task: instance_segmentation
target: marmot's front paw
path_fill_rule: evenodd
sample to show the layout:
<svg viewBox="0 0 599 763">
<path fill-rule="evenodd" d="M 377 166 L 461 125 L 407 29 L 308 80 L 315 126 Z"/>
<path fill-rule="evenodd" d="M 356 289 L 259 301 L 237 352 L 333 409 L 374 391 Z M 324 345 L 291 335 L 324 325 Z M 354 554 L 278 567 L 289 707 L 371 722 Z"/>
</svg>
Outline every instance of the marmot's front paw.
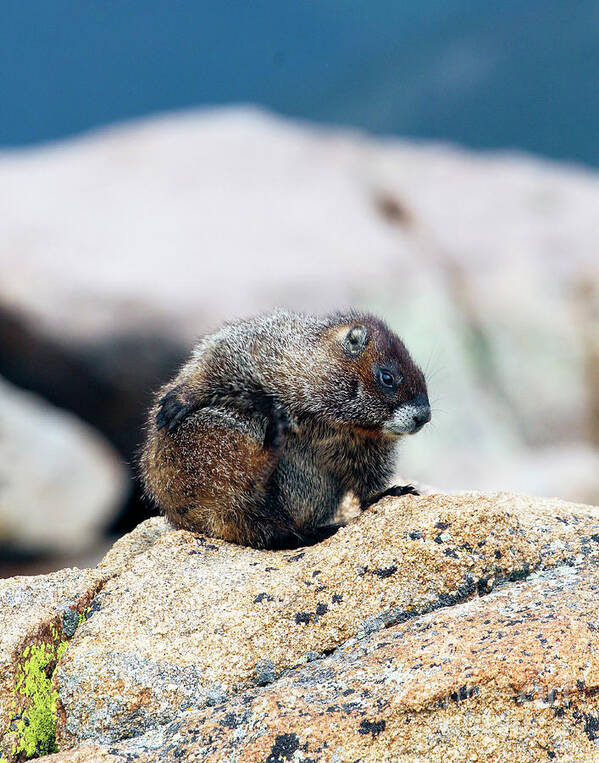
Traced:
<svg viewBox="0 0 599 763">
<path fill-rule="evenodd" d="M 268 418 L 268 422 L 265 434 L 264 447 L 276 450 L 280 449 L 284 443 L 291 426 L 291 421 L 286 409 L 281 403 L 274 401 Z"/>
<path fill-rule="evenodd" d="M 264 448 L 273 449 L 277 450 L 281 448 L 291 427 L 291 420 L 286 408 L 276 397 L 268 393 L 260 391 L 261 392 L 253 392 L 250 396 L 250 404 L 251 410 L 266 419 L 267 423 L 264 441 Z"/>
<path fill-rule="evenodd" d="M 160 407 L 156 417 L 156 425 L 158 430 L 168 426 L 168 432 L 173 432 L 194 409 L 194 405 L 184 400 L 181 396 L 179 391 L 175 388 L 162 397 L 159 402 Z"/>
<path fill-rule="evenodd" d="M 398 497 L 405 495 L 415 495 L 417 496 L 421 494 L 415 489 L 413 485 L 409 484 L 405 485 L 399 485 L 393 486 L 388 489 L 382 493 L 381 497 L 390 496 Z"/>
<path fill-rule="evenodd" d="M 376 494 L 368 499 L 362 501 L 360 508 L 364 510 L 373 505 L 386 496 L 399 497 L 405 495 L 420 495 L 418 491 L 412 485 L 408 484 L 409 485 L 399 485 L 393 486 L 381 492 Z"/>
</svg>

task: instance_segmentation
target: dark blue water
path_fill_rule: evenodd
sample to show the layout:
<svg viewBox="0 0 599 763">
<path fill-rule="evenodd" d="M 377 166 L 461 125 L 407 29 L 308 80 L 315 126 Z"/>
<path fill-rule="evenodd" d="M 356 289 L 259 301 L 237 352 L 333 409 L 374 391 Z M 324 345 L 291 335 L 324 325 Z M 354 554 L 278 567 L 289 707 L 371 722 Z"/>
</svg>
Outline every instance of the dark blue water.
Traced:
<svg viewBox="0 0 599 763">
<path fill-rule="evenodd" d="M 498 2 L 467 0 L 251 0 L 0 0 L 0 145 L 17 145 L 57 138 L 130 117 L 182 107 L 237 102 L 259 103 L 285 114 L 326 122 L 356 125 L 376 132 L 448 139 L 476 147 L 515 147 L 599 166 L 599 0 L 505 0 Z"/>
</svg>

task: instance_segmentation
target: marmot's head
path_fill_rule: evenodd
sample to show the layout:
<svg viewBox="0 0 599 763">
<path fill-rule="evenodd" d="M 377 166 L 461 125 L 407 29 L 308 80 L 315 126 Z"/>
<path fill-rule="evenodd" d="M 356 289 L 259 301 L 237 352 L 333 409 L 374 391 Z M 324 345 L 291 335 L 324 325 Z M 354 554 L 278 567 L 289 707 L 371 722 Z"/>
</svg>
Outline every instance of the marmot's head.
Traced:
<svg viewBox="0 0 599 763">
<path fill-rule="evenodd" d="M 431 414 L 426 384 L 423 373 L 414 362 L 402 341 L 389 328 L 384 322 L 370 315 L 352 313 L 332 315 L 327 320 L 328 326 L 324 335 L 328 359 L 321 375 L 327 390 L 318 403 L 324 416 L 338 423 L 351 425 L 392 437 L 416 433 L 430 420 Z"/>
</svg>

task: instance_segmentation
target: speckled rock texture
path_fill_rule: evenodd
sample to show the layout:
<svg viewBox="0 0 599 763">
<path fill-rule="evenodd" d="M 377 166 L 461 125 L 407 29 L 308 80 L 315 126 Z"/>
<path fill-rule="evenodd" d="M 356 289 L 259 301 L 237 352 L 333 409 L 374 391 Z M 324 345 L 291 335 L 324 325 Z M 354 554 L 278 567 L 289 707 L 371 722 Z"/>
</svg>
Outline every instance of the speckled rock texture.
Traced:
<svg viewBox="0 0 599 763">
<path fill-rule="evenodd" d="M 48 672 L 53 669 L 61 646 L 75 631 L 82 613 L 106 578 L 105 574 L 96 570 L 80 570 L 73 568 L 46 575 L 31 577 L 17 577 L 0 581 L 0 760 L 4 756 L 9 760 L 13 758 L 13 752 L 23 745 L 22 732 L 26 728 L 31 730 L 35 723 L 32 716 L 36 712 L 43 715 L 47 707 L 32 707 L 40 698 L 40 688 L 33 672 L 33 650 L 40 655 L 44 670 Z M 32 736 L 31 744 L 36 744 Z"/>
<path fill-rule="evenodd" d="M 110 748 L 110 761 L 265 761 L 406 761 L 566 761 L 588 763 L 599 759 L 599 587 L 597 571 L 599 544 L 583 563 L 532 574 L 526 581 L 518 582 L 485 596 L 349 641 L 330 655 L 289 673 L 270 686 L 248 690 L 219 706 L 185 714 L 175 722 Z M 89 761 L 89 746 L 57 756 L 54 761 Z"/>
<path fill-rule="evenodd" d="M 65 761 L 72 763 L 122 763 L 125 761 L 137 760 L 137 756 L 127 754 L 123 755 L 113 754 L 100 745 L 94 744 L 86 744 L 78 748 L 62 753 L 48 756 L 43 759 L 49 763 L 61 763 Z M 155 761 L 159 758 L 151 758 Z"/>
<path fill-rule="evenodd" d="M 97 566 L 108 575 L 113 576 L 120 574 L 127 568 L 135 556 L 147 550 L 155 543 L 158 538 L 168 532 L 172 532 L 172 528 L 164 517 L 154 517 L 141 523 L 131 532 L 116 541 L 112 547 Z"/>
<path fill-rule="evenodd" d="M 527 695 L 538 682 L 579 668 L 572 655 L 580 653 L 580 673 L 569 689 L 587 697 L 577 706 L 591 717 L 592 692 L 577 686 L 578 679 L 593 687 L 591 614 L 597 610 L 593 576 L 599 550 L 599 508 L 505 494 L 468 494 L 385 499 L 323 544 L 290 552 L 266 552 L 235 546 L 182 531 L 171 531 L 153 519 L 115 547 L 104 564 L 123 571 L 103 586 L 61 660 L 54 676 L 60 704 L 58 740 L 62 749 L 89 741 L 106 745 L 143 734 L 151 747 L 155 735 L 178 734 L 167 723 L 188 718 L 197 732 L 188 760 L 282 760 L 286 741 L 273 753 L 288 716 L 299 741 L 288 758 L 333 760 L 334 749 L 349 745 L 338 760 L 395 760 L 399 754 L 426 754 L 436 738 L 447 752 L 463 750 L 459 731 L 478 722 L 482 739 L 507 711 L 501 704 L 509 681 Z M 538 695 L 533 698 L 505 705 L 523 730 L 513 733 L 515 740 L 536 734 Z M 532 572 L 562 567 L 560 574 L 532 581 Z M 238 719 L 245 702 L 253 709 L 246 726 Z M 465 708 L 462 721 L 452 720 L 456 707 Z M 325 705 L 338 707 L 323 719 L 319 714 Z M 507 615 L 512 599 L 522 614 Z M 366 705 L 352 708 L 356 693 Z M 392 707 L 391 715 L 381 715 L 382 707 Z M 306 701 L 294 710 L 295 696 Z M 569 625 L 563 635 L 555 622 Z M 547 616 L 536 616 L 542 603 Z M 486 684 L 499 687 L 487 695 Z M 155 759 L 168 759 L 168 750 Z"/>
</svg>

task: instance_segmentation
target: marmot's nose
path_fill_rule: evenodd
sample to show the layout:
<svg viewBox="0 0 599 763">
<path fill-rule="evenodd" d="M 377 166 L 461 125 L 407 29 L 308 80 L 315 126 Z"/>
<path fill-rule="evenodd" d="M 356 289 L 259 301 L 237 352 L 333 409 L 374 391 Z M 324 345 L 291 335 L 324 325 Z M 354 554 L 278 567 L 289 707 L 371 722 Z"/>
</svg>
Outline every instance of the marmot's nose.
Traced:
<svg viewBox="0 0 599 763">
<path fill-rule="evenodd" d="M 424 406 L 419 409 L 413 414 L 414 426 L 414 432 L 418 431 L 427 423 L 431 420 L 431 412 L 429 406 Z"/>
<path fill-rule="evenodd" d="M 429 401 L 427 395 L 417 395 L 412 401 L 412 405 L 414 406 L 413 419 L 414 427 L 413 431 L 416 432 L 420 430 L 423 426 L 431 420 L 431 413 Z"/>
</svg>

